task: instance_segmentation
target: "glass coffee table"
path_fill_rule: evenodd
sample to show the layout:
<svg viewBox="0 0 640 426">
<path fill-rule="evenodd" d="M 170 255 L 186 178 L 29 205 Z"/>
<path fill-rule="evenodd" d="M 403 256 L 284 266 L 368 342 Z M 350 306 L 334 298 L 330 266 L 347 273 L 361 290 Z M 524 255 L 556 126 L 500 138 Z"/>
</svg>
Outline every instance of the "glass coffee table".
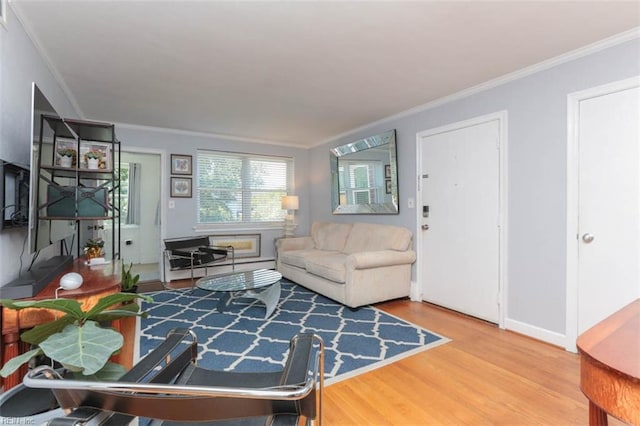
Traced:
<svg viewBox="0 0 640 426">
<path fill-rule="evenodd" d="M 224 293 L 219 302 L 217 308 L 219 312 L 225 311 L 234 299 L 245 298 L 251 298 L 259 300 L 265 304 L 266 312 L 264 319 L 270 317 L 278 303 L 281 291 L 280 282 L 282 276 L 278 271 L 263 269 L 250 271 L 234 272 L 208 276 L 201 278 L 196 282 L 196 286 L 200 289 Z"/>
</svg>

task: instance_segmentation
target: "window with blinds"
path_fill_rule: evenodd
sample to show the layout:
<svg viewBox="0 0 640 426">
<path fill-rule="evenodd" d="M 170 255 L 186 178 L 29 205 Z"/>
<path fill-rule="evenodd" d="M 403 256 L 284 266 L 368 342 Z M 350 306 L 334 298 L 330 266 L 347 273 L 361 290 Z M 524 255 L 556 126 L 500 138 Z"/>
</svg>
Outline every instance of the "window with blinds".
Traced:
<svg viewBox="0 0 640 426">
<path fill-rule="evenodd" d="M 293 188 L 293 158 L 273 157 L 201 150 L 197 155 L 197 183 L 196 188 L 198 212 L 197 223 L 202 224 L 276 222 L 284 220 L 286 212 L 281 207 L 281 199 Z"/>
</svg>

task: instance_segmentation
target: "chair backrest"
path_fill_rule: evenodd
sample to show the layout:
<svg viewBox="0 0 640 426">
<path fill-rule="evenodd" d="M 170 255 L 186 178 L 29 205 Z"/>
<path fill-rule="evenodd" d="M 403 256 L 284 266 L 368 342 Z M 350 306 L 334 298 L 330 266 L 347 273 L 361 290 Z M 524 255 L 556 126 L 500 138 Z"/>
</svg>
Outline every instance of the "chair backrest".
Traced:
<svg viewBox="0 0 640 426">
<path fill-rule="evenodd" d="M 165 239 L 164 243 L 167 250 L 177 250 L 186 248 L 206 246 L 210 245 L 209 237 L 194 237 L 175 239 Z"/>
<path fill-rule="evenodd" d="M 292 338 L 286 364 L 282 371 L 267 373 L 240 373 L 208 370 L 197 367 L 194 362 L 197 355 L 195 335 L 184 328 L 171 331 L 166 340 L 138 363 L 119 382 L 88 382 L 58 379 L 50 380 L 42 378 L 42 371 L 51 375 L 50 366 L 33 370 L 24 378 L 26 386 L 52 389 L 63 408 L 87 407 L 119 413 L 115 415 L 120 423 L 135 416 L 159 419 L 177 422 L 202 422 L 264 416 L 280 416 L 289 421 L 289 417 L 301 415 L 308 419 L 319 419 L 321 411 L 320 401 L 323 383 L 323 343 L 319 337 L 311 334 L 301 334 Z M 188 335 L 193 337 L 194 341 L 186 345 L 183 341 Z"/>
</svg>

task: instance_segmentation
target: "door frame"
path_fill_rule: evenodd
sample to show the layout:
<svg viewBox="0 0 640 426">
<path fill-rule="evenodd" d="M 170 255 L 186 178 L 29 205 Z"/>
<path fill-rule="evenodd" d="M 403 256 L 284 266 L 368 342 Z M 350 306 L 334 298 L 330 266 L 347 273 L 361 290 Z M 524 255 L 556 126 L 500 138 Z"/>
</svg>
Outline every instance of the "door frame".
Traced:
<svg viewBox="0 0 640 426">
<path fill-rule="evenodd" d="M 478 125 L 497 120 L 499 125 L 498 140 L 496 148 L 499 152 L 499 181 L 498 185 L 499 197 L 499 209 L 497 221 L 499 245 L 498 254 L 498 328 L 505 329 L 505 315 L 507 311 L 507 292 L 508 288 L 507 281 L 507 235 L 508 213 L 507 209 L 508 203 L 508 172 L 507 168 L 508 148 L 508 112 L 503 110 L 485 115 L 418 132 L 416 136 L 416 166 L 417 174 L 416 199 L 418 204 L 415 209 L 416 219 L 416 249 L 417 253 L 416 270 L 417 276 L 416 293 L 418 300 L 423 301 L 423 280 L 422 243 L 423 235 L 421 231 L 422 216 L 419 204 L 422 199 L 421 177 L 422 171 L 422 138 Z"/>
<path fill-rule="evenodd" d="M 165 176 L 167 176 L 167 150 L 142 147 L 126 146 L 121 149 L 120 151 L 135 154 L 146 154 L 159 155 L 160 159 L 160 176 L 158 177 L 160 181 L 160 233 L 157 250 L 158 250 L 158 256 L 159 278 L 161 282 L 165 282 L 165 272 L 163 266 L 164 245 L 163 242 L 166 237 L 166 223 L 165 219 L 167 216 L 168 194 L 167 185 L 162 184 L 165 180 Z"/>
<path fill-rule="evenodd" d="M 566 221 L 566 314 L 565 350 L 577 353 L 576 341 L 578 336 L 578 294 L 579 290 L 578 269 L 579 265 L 578 258 L 579 243 L 578 236 L 578 222 L 579 206 L 578 202 L 579 178 L 579 136 L 580 102 L 590 99 L 611 94 L 640 86 L 640 75 L 572 93 L 567 96 L 567 158 Z"/>
</svg>

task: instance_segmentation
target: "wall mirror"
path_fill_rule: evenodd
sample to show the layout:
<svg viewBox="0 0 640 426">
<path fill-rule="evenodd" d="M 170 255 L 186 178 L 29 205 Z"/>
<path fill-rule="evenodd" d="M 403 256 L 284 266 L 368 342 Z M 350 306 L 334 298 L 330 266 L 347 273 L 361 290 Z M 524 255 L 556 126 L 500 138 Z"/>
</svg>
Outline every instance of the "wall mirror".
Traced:
<svg viewBox="0 0 640 426">
<path fill-rule="evenodd" d="M 399 214 L 398 193 L 396 135 L 395 129 L 380 134 L 365 138 L 334 148 L 330 149 L 330 162 L 332 182 L 332 202 L 333 214 Z"/>
</svg>

